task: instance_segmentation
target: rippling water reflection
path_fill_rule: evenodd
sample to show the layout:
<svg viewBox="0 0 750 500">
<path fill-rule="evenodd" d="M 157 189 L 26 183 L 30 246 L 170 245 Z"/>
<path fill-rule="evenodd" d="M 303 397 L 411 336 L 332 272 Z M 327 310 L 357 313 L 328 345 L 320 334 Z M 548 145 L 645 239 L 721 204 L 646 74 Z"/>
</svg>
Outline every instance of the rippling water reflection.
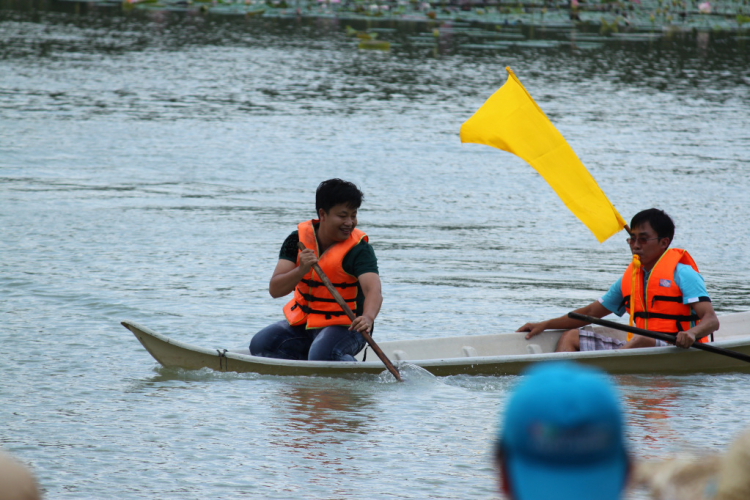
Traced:
<svg viewBox="0 0 750 500">
<path fill-rule="evenodd" d="M 446 36 L 430 47 L 413 45 L 408 38 L 428 27 L 405 24 L 386 36 L 400 44 L 387 53 L 360 52 L 336 21 L 240 19 L 88 9 L 77 16 L 55 3 L 50 11 L 13 10 L 14 3 L 0 2 L 0 291 L 5 313 L 0 345 L 2 446 L 35 468 L 50 498 L 361 497 L 492 498 L 496 491 L 490 457 L 497 415 L 516 379 L 511 377 L 433 377 L 414 372 L 408 385 L 395 385 L 378 376 L 339 380 L 173 371 L 159 368 L 118 321 L 130 318 L 178 339 L 212 348 L 245 344 L 254 332 L 279 317 L 281 305 L 265 292 L 282 240 L 300 220 L 312 215 L 314 186 L 325 177 L 342 176 L 360 183 L 367 197 L 359 218 L 379 255 L 386 299 L 376 335 L 383 339 L 509 331 L 526 321 L 559 314 L 597 298 L 622 271 L 629 254 L 620 235 L 599 246 L 528 166 L 502 152 L 458 142 L 458 127 L 503 81 L 509 64 L 566 137 L 626 219 L 645 206 L 662 206 L 677 219 L 677 244 L 688 247 L 704 273 L 717 310 L 727 313 L 750 307 L 750 265 L 747 258 L 750 127 L 750 68 L 746 47 L 717 38 L 632 44 L 612 43 L 590 50 L 527 48 L 477 52 Z M 687 449 L 723 447 L 746 423 L 747 375 L 684 377 L 619 377 L 636 455 L 651 458 Z"/>
</svg>

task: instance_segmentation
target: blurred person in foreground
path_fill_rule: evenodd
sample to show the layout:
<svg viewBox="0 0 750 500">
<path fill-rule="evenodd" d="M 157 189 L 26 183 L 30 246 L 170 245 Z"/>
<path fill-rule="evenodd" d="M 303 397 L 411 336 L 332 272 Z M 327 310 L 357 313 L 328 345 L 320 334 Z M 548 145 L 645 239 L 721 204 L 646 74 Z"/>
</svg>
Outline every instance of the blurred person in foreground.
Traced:
<svg viewBox="0 0 750 500">
<path fill-rule="evenodd" d="M 750 429 L 745 429 L 730 445 L 726 453 L 722 455 L 706 455 L 698 456 L 685 454 L 668 458 L 641 462 L 634 468 L 633 481 L 635 486 L 644 487 L 649 491 L 653 500 L 750 500 Z"/>
<path fill-rule="evenodd" d="M 707 342 L 711 334 L 719 328 L 719 323 L 697 266 L 686 250 L 669 247 L 674 237 L 675 225 L 671 218 L 662 210 L 652 208 L 638 213 L 631 220 L 631 234 L 627 241 L 635 259 L 604 296 L 588 305 L 573 312 L 602 319 L 613 312 L 621 317 L 626 311 L 634 320 L 635 326 L 642 329 L 675 335 L 674 345 L 687 349 L 695 342 Z M 570 318 L 566 315 L 537 323 L 525 323 L 518 331 L 527 333 L 526 340 L 548 329 L 564 329 L 556 347 L 556 351 L 584 351 L 666 346 L 666 342 L 639 335 L 628 334 L 626 341 L 596 333 L 582 321 Z"/>
<path fill-rule="evenodd" d="M 538 364 L 527 370 L 511 396 L 501 421 L 499 437 L 496 447 L 496 463 L 500 477 L 501 490 L 512 500 L 616 500 L 622 498 L 629 477 L 630 460 L 625 443 L 623 416 L 616 390 L 605 374 L 595 369 L 565 362 Z"/>
<path fill-rule="evenodd" d="M 40 496 L 36 480 L 30 471 L 24 466 L 5 453 L 0 452 L 0 500 L 40 500 Z"/>
</svg>

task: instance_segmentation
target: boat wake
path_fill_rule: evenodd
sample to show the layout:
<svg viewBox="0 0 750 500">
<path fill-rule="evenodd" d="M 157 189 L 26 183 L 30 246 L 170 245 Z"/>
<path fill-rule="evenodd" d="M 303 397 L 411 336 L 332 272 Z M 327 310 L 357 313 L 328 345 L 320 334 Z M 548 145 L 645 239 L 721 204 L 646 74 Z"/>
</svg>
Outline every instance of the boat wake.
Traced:
<svg viewBox="0 0 750 500">
<path fill-rule="evenodd" d="M 403 361 L 399 361 L 395 365 L 405 383 L 406 382 L 434 381 L 437 377 L 422 367 Z M 378 381 L 382 383 L 395 383 L 397 382 L 395 378 L 387 369 L 378 376 Z"/>
</svg>

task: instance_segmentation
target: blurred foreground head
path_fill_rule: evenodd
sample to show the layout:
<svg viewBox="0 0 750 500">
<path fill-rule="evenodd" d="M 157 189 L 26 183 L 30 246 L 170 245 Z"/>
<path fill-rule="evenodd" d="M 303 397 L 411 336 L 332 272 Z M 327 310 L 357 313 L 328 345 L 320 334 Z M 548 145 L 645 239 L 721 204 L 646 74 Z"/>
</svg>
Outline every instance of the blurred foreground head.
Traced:
<svg viewBox="0 0 750 500">
<path fill-rule="evenodd" d="M 40 498 L 36 480 L 28 469 L 4 453 L 0 452 L 0 500 L 39 500 Z"/>
<path fill-rule="evenodd" d="M 747 429 L 731 443 L 726 453 L 719 455 L 684 455 L 639 463 L 634 472 L 634 484 L 648 489 L 653 500 L 750 500 L 750 429 Z"/>
<path fill-rule="evenodd" d="M 728 451 L 722 458 L 720 464 L 717 481 L 717 489 L 715 500 L 738 500 L 750 498 L 750 430 L 745 430 L 731 445 Z"/>
<path fill-rule="evenodd" d="M 502 490 L 513 500 L 616 500 L 622 497 L 626 485 L 630 461 L 625 447 L 623 418 L 616 390 L 605 374 L 593 369 L 569 363 L 549 363 L 537 365 L 526 371 L 510 400 L 500 423 L 500 433 L 497 446 L 497 461 L 500 469 Z"/>
</svg>

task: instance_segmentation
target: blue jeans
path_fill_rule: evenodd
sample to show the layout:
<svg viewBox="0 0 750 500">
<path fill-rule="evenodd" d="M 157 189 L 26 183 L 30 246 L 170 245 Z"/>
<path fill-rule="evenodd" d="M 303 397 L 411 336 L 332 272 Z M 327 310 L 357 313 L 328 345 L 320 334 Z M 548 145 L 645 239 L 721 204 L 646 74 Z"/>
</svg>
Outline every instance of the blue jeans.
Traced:
<svg viewBox="0 0 750 500">
<path fill-rule="evenodd" d="M 359 332 L 349 331 L 347 326 L 330 326 L 320 329 L 306 329 L 305 325 L 291 327 L 285 319 L 263 329 L 252 338 L 249 347 L 252 355 L 257 356 L 283 359 L 325 361 L 356 361 L 354 356 L 365 347 L 366 342 Z"/>
</svg>

